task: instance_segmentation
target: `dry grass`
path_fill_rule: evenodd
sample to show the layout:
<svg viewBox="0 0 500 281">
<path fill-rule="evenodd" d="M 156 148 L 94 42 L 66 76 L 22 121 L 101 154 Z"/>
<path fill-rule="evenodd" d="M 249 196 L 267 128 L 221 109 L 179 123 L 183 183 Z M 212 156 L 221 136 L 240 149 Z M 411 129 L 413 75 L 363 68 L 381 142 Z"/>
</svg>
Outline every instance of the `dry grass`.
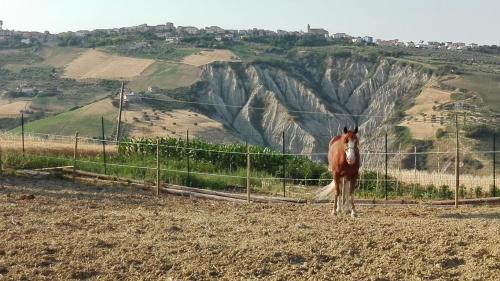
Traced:
<svg viewBox="0 0 500 281">
<path fill-rule="evenodd" d="M 148 59 L 141 59 L 112 55 L 96 50 L 88 50 L 76 59 L 74 60 L 66 67 L 64 76 L 68 78 L 77 79 L 86 79 L 90 78 L 99 79 L 130 79 L 139 75 L 149 66 L 154 63 L 154 60 Z"/>
<path fill-rule="evenodd" d="M 79 57 L 79 56 L 87 50 L 83 48 L 67 47 L 46 47 L 42 49 L 41 54 L 44 60 L 42 63 L 44 65 L 50 65 L 56 67 L 65 67 L 69 65 L 73 61 Z"/>
<path fill-rule="evenodd" d="M 450 101 L 451 93 L 436 88 L 436 82 L 431 80 L 423 89 L 421 93 L 416 97 L 414 105 L 410 109 L 406 111 L 406 115 L 411 116 L 416 119 L 421 120 L 425 114 L 426 119 L 430 121 L 432 115 L 436 116 L 437 118 L 442 115 L 441 112 L 437 111 L 433 108 Z M 437 129 L 446 127 L 437 123 L 431 123 L 430 126 L 428 122 L 425 123 L 414 121 L 410 119 L 402 122 L 400 125 L 408 127 L 411 133 L 413 138 L 423 140 L 435 137 Z"/>
<path fill-rule="evenodd" d="M 219 122 L 213 120 L 202 114 L 184 110 L 160 111 L 147 110 L 139 106 L 133 105 L 124 112 L 123 121 L 127 124 L 130 129 L 128 134 L 134 136 L 139 136 L 152 137 L 157 136 L 178 138 L 186 136 L 186 130 L 189 130 L 191 136 L 221 143 L 228 142 L 238 142 L 239 140 Z"/>
<path fill-rule="evenodd" d="M 124 187 L 97 187 L 54 180 L 0 179 L 0 277 L 9 280 L 124 280 L 251 280 L 256 279 L 281 280 L 500 280 L 500 235 L 500 207 L 431 208 L 418 206 L 398 207 L 375 207 L 359 206 L 359 219 L 353 220 L 345 216 L 331 217 L 329 205 L 247 204 L 216 202 L 168 196 L 157 199 L 148 191 L 135 190 Z"/>
<path fill-rule="evenodd" d="M 240 61 L 238 57 L 232 52 L 228 50 L 211 50 L 207 51 L 202 51 L 196 54 L 191 55 L 183 58 L 182 63 L 195 66 L 202 66 L 213 62 L 220 61 Z"/>
<path fill-rule="evenodd" d="M 8 103 L 4 103 L 0 105 L 0 110 L 1 114 L 10 114 L 8 115 L 20 114 L 21 111 L 29 109 L 32 102 L 30 101 L 14 101 L 16 102 Z"/>
<path fill-rule="evenodd" d="M 25 149 L 26 153 L 46 156 L 57 155 L 73 156 L 74 152 L 74 144 L 75 146 L 74 138 L 68 137 L 59 137 L 39 135 L 35 136 L 29 135 L 25 135 Z M 11 151 L 22 152 L 22 138 L 18 135 L 14 135 L 0 134 L 0 146 L 3 151 Z M 96 141 L 85 139 L 79 139 L 78 150 L 79 155 L 84 155 L 93 156 L 102 153 L 102 144 Z M 106 153 L 116 153 L 117 149 L 116 145 L 112 145 L 108 144 L 106 147 Z"/>
<path fill-rule="evenodd" d="M 455 186 L 455 175 L 453 174 L 424 171 L 405 170 L 389 169 L 388 172 L 389 176 L 393 177 L 407 184 L 419 184 L 424 187 L 432 184 L 437 187 L 444 185 L 448 185 L 453 191 Z M 460 185 L 464 185 L 468 191 L 473 191 L 477 186 L 481 186 L 484 192 L 489 191 L 489 186 L 493 183 L 492 176 L 479 176 L 467 174 L 460 174 Z M 380 180 L 382 183 L 384 176 L 384 171 L 379 169 Z"/>
</svg>

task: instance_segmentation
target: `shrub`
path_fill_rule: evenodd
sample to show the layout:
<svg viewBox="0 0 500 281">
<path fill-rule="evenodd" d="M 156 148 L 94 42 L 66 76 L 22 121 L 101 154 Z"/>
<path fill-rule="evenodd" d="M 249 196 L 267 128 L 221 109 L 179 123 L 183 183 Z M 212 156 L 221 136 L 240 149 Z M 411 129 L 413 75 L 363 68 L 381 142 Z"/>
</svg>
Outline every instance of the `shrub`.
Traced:
<svg viewBox="0 0 500 281">
<path fill-rule="evenodd" d="M 475 191 L 474 189 L 476 198 L 480 198 L 482 195 L 482 187 L 480 186 L 476 186 Z"/>
<path fill-rule="evenodd" d="M 443 137 L 444 135 L 445 137 L 445 132 L 442 128 L 438 128 L 436 132 L 436 138 L 439 139 Z"/>
<path fill-rule="evenodd" d="M 461 184 L 459 187 L 459 194 L 460 198 L 464 199 L 466 195 L 466 189 L 465 185 Z"/>
<path fill-rule="evenodd" d="M 496 189 L 494 185 L 490 185 L 490 196 L 493 197 L 498 196 L 498 190 L 496 190 L 498 187 Z"/>
<path fill-rule="evenodd" d="M 485 125 L 470 125 L 472 126 L 468 126 L 464 127 L 465 132 L 465 136 L 469 138 L 479 139 L 486 138 L 490 138 L 495 132 L 495 130 Z"/>
<path fill-rule="evenodd" d="M 439 196 L 444 199 L 452 199 L 453 197 L 453 193 L 450 189 L 448 185 L 441 185 L 439 189 Z"/>
<path fill-rule="evenodd" d="M 426 190 L 425 191 L 422 195 L 424 198 L 431 199 L 436 197 L 437 191 L 435 185 L 431 184 L 426 186 Z"/>
<path fill-rule="evenodd" d="M 471 158 L 464 158 L 463 162 L 464 164 L 465 165 L 471 167 L 473 169 L 478 170 L 484 167 L 484 166 L 481 161 Z"/>
</svg>

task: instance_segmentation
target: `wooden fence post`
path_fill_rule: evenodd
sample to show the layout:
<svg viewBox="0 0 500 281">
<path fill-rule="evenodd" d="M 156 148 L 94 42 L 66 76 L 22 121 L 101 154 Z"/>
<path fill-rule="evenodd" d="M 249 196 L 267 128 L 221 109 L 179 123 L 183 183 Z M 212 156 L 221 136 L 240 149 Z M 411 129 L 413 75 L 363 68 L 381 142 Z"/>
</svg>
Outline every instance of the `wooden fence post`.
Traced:
<svg viewBox="0 0 500 281">
<path fill-rule="evenodd" d="M 460 172 L 459 165 L 459 135 L 458 118 L 458 114 L 455 115 L 456 135 L 456 145 L 455 164 L 455 207 L 458 207 L 458 195 L 460 180 L 460 175 L 459 177 Z"/>
<path fill-rule="evenodd" d="M 285 171 L 286 167 L 285 150 L 285 131 L 283 131 L 282 134 L 282 172 L 282 179 L 283 193 L 283 197 L 286 197 L 286 186 L 285 179 L 286 175 Z"/>
<path fill-rule="evenodd" d="M 385 200 L 389 199 L 388 198 L 388 142 L 387 137 L 388 139 L 387 132 L 385 134 L 385 175 L 384 186 Z"/>
<path fill-rule="evenodd" d="M 494 132 L 493 137 L 493 197 L 496 197 L 496 135 Z"/>
<path fill-rule="evenodd" d="M 191 185 L 190 174 L 190 159 L 189 155 L 190 151 L 189 146 L 189 130 L 187 130 L 186 133 L 186 150 L 187 168 L 187 185 L 189 186 Z"/>
<path fill-rule="evenodd" d="M 413 192 L 415 195 L 417 184 L 416 186 L 417 182 L 417 149 L 415 145 L 414 148 L 414 177 Z"/>
<path fill-rule="evenodd" d="M 2 152 L 2 148 L 0 144 L 0 176 L 3 175 L 3 167 Z"/>
<path fill-rule="evenodd" d="M 78 137 L 79 133 L 77 132 L 76 131 L 75 138 L 74 152 L 73 163 L 73 181 L 75 181 L 76 173 L 77 154 L 78 146 Z"/>
<path fill-rule="evenodd" d="M 120 140 L 121 128 L 122 109 L 124 96 L 124 84 L 123 80 L 121 84 L 120 97 L 119 105 L 118 122 L 117 126 L 116 139 L 114 139 L 118 142 Z"/>
<path fill-rule="evenodd" d="M 25 140 L 24 123 L 24 114 L 22 111 L 21 116 L 21 122 L 22 138 L 22 154 L 24 158 L 25 155 Z"/>
<path fill-rule="evenodd" d="M 247 164 L 246 171 L 246 180 L 247 198 L 247 202 L 250 202 L 250 159 L 249 146 L 247 141 L 246 146 L 246 160 Z"/>
<path fill-rule="evenodd" d="M 156 196 L 159 196 L 160 192 L 160 144 L 159 138 L 157 138 L 156 149 Z"/>
<path fill-rule="evenodd" d="M 102 115 L 101 119 L 102 135 L 102 142 L 103 158 L 104 170 L 104 174 L 107 175 L 107 171 L 106 156 L 106 148 L 105 150 L 106 143 L 105 138 L 104 123 L 104 119 Z"/>
</svg>

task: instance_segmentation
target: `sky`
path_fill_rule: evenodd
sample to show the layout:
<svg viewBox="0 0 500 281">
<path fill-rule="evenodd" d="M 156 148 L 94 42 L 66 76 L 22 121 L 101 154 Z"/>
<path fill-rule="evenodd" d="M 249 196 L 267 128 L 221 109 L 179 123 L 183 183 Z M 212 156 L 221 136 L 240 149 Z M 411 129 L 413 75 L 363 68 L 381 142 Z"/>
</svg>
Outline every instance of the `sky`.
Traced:
<svg viewBox="0 0 500 281">
<path fill-rule="evenodd" d="M 83 1 L 69 0 L 0 0 L 0 18 L 4 23 L 4 29 L 10 29 L 28 31 L 48 31 L 55 33 L 66 31 L 89 30 L 100 28 L 111 28 L 144 24 L 155 25 L 173 21 L 175 25 L 203 27 L 214 25 L 227 29 L 240 29 L 261 28 L 273 30 L 281 29 L 292 31 L 306 30 L 309 23 L 312 28 L 324 28 L 331 33 L 342 32 L 355 36 L 363 36 L 367 35 L 383 39 L 399 39 L 403 41 L 448 41 L 500 45 L 500 1 L 496 0 L 336 0 L 177 0 L 87 0 Z"/>
</svg>

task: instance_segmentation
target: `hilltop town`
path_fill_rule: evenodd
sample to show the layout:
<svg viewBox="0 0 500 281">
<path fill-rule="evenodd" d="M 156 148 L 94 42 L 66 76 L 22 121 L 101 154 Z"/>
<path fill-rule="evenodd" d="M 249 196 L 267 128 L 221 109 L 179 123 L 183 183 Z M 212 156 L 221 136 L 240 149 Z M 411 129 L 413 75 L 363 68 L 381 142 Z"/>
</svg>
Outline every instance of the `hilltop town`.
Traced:
<svg viewBox="0 0 500 281">
<path fill-rule="evenodd" d="M 482 47 L 497 47 L 494 45 L 490 46 L 477 44 L 477 43 L 425 41 L 424 40 L 404 42 L 397 39 L 375 39 L 370 35 L 358 36 L 350 35 L 342 32 L 332 33 L 322 28 L 312 28 L 308 23 L 306 31 L 267 30 L 255 28 L 242 30 L 232 29 L 225 29 L 218 26 L 210 26 L 203 28 L 191 26 L 176 26 L 171 22 L 154 26 L 143 24 L 136 26 L 106 29 L 85 30 L 71 31 L 54 34 L 47 31 L 43 32 L 9 30 L 2 28 L 3 23 L 0 19 L 0 48 L 27 46 L 37 44 L 77 45 L 85 41 L 95 41 L 96 46 L 107 45 L 106 41 L 87 40 L 93 37 L 109 37 L 136 34 L 143 35 L 148 39 L 164 40 L 169 43 L 176 44 L 186 41 L 191 41 L 195 38 L 211 39 L 220 42 L 232 42 L 257 40 L 267 38 L 293 37 L 298 38 L 315 39 L 324 44 L 339 42 L 357 44 L 372 44 L 380 46 L 391 47 L 421 48 L 455 50 L 473 50 Z"/>
</svg>

